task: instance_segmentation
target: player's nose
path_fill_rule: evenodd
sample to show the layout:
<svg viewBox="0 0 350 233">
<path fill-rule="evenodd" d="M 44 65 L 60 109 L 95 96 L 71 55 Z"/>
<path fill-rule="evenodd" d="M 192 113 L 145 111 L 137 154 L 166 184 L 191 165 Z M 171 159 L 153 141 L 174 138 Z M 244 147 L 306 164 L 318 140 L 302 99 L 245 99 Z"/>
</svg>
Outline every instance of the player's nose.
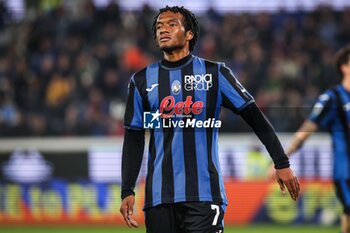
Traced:
<svg viewBox="0 0 350 233">
<path fill-rule="evenodd" d="M 169 33 L 169 30 L 165 29 L 163 29 L 160 31 L 160 35 L 165 35 Z"/>
</svg>

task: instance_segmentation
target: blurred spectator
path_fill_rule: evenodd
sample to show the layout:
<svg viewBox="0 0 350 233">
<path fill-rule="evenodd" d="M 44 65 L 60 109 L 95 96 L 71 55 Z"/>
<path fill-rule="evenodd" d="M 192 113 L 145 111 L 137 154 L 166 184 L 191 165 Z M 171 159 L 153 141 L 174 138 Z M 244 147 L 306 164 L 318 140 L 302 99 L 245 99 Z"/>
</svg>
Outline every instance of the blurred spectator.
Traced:
<svg viewBox="0 0 350 233">
<path fill-rule="evenodd" d="M 103 93 L 98 89 L 93 87 L 89 93 L 88 101 L 85 107 L 85 120 L 87 123 L 88 130 L 88 134 L 101 136 L 104 135 L 108 135 L 108 127 L 109 111 L 109 107 L 108 103 L 104 97 Z"/>
<path fill-rule="evenodd" d="M 5 21 L 9 19 L 10 16 L 8 11 L 5 5 L 5 2 L 4 1 L 0 1 L 0 31 L 2 31 L 2 29 L 3 29 L 5 25 Z"/>
<path fill-rule="evenodd" d="M 136 71 L 141 69 L 146 66 L 148 62 L 147 58 L 137 46 L 133 45 L 129 45 L 125 50 L 122 56 L 123 65 L 125 69 L 131 72 L 136 72 Z"/>
<path fill-rule="evenodd" d="M 267 175 L 266 171 L 268 171 L 268 169 L 271 163 L 269 157 L 266 155 L 261 151 L 262 149 L 258 146 L 253 146 L 250 151 L 249 150 L 246 157 L 247 159 L 245 170 L 245 176 L 244 178 L 248 181 L 266 180 Z"/>
<path fill-rule="evenodd" d="M 13 129 L 16 129 L 20 122 L 20 112 L 19 112 L 17 107 L 14 103 L 13 98 L 13 91 L 8 80 L 7 79 L 3 79 L 0 83 L 0 123 L 0 127 L 3 131 L 10 132 L 12 128 Z"/>
</svg>

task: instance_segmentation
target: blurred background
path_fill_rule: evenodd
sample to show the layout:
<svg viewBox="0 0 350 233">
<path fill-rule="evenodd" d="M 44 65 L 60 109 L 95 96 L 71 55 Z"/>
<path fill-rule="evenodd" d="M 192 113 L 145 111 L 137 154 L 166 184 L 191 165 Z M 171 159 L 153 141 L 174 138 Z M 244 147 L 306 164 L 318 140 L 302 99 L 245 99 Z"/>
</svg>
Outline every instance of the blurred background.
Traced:
<svg viewBox="0 0 350 233">
<path fill-rule="evenodd" d="M 281 136 L 283 145 L 287 145 L 293 132 L 300 126 L 319 94 L 340 81 L 333 65 L 333 58 L 336 50 L 350 42 L 350 2 L 345 0 L 331 1 L 313 0 L 269 1 L 253 0 L 249 1 L 201 0 L 186 1 L 84 0 L 1 0 L 0 5 L 0 227 L 0 232 L 11 232 L 1 226 L 24 224 L 108 224 L 114 226 L 122 223 L 119 213 L 120 197 L 120 163 L 123 129 L 123 120 L 128 82 L 132 74 L 150 63 L 162 58 L 162 54 L 155 45 L 151 30 L 152 21 L 158 9 L 167 5 L 183 5 L 197 14 L 201 27 L 201 36 L 193 54 L 212 60 L 225 62 L 255 99 Z M 303 184 L 303 196 L 297 203 L 281 196 L 276 185 L 266 180 L 266 169 L 269 165 L 269 158 L 257 139 L 241 119 L 228 111 L 223 110 L 221 116 L 220 159 L 229 195 L 229 205 L 226 220 L 227 225 L 281 224 L 286 226 L 311 224 L 320 228 L 338 226 L 341 209 L 335 197 L 331 181 L 332 173 L 332 157 L 329 137 L 321 133 L 315 136 L 292 159 L 292 165 Z M 142 223 L 143 183 L 146 171 L 147 156 L 146 152 L 138 182 L 137 218 Z"/>
</svg>

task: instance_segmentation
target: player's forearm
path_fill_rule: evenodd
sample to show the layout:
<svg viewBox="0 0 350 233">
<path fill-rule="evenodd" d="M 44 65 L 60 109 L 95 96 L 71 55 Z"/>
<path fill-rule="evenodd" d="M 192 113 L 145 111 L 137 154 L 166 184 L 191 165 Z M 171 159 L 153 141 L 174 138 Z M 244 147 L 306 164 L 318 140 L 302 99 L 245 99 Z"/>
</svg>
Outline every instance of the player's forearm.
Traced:
<svg viewBox="0 0 350 233">
<path fill-rule="evenodd" d="M 312 134 L 317 130 L 318 126 L 313 122 L 309 120 L 306 120 L 297 132 L 295 133 L 291 143 L 287 150 L 287 155 L 289 156 L 302 147 L 303 143 L 308 139 L 311 134 Z"/>
<path fill-rule="evenodd" d="M 144 130 L 140 131 L 127 129 L 125 131 L 124 138 L 122 160 L 122 190 L 121 195 L 122 199 L 130 195 L 134 195 L 134 191 L 135 185 L 140 169 L 142 161 L 145 142 Z"/>
<path fill-rule="evenodd" d="M 241 110 L 240 114 L 244 120 L 248 123 L 260 140 L 265 146 L 271 157 L 275 165 L 276 169 L 286 168 L 290 166 L 288 158 L 285 153 L 281 144 L 275 132 L 275 131 L 270 123 L 265 117 L 258 107 L 254 103 Z"/>
</svg>

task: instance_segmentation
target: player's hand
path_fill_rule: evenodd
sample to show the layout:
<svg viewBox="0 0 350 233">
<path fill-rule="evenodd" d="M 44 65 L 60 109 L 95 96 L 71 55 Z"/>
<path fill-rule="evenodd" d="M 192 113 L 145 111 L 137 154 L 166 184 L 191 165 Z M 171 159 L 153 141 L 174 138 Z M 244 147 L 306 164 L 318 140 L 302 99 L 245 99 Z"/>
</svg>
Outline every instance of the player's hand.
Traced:
<svg viewBox="0 0 350 233">
<path fill-rule="evenodd" d="M 135 197 L 133 195 L 129 195 L 122 200 L 122 205 L 121 203 L 120 211 L 123 216 L 124 220 L 129 227 L 133 227 L 137 228 L 138 227 L 138 223 L 134 220 L 132 216 L 133 214 L 133 209 L 135 201 Z"/>
<path fill-rule="evenodd" d="M 297 178 L 294 174 L 292 170 L 289 168 L 285 168 L 281 169 L 276 169 L 276 178 L 281 190 L 284 195 L 287 187 L 287 189 L 292 199 L 295 201 L 298 199 L 300 191 L 300 186 L 299 182 Z"/>
<path fill-rule="evenodd" d="M 276 171 L 273 164 L 271 164 L 267 169 L 267 176 L 269 181 L 273 181 L 272 180 L 274 181 L 276 178 Z"/>
</svg>

